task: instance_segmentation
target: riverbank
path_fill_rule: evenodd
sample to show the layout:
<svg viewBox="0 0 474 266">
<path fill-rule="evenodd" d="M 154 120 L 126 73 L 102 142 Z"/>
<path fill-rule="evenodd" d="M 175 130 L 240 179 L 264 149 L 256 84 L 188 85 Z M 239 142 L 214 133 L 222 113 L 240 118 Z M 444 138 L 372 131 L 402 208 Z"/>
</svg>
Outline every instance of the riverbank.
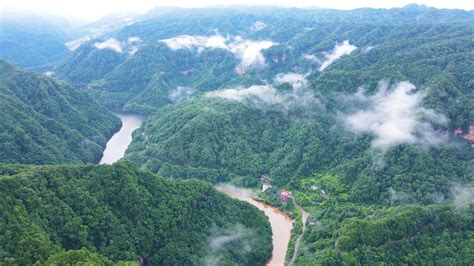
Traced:
<svg viewBox="0 0 474 266">
<path fill-rule="evenodd" d="M 306 229 L 306 226 L 307 220 L 309 217 L 310 213 L 304 210 L 301 206 L 297 205 L 295 205 L 297 209 L 301 212 L 301 221 L 302 227 L 301 232 L 297 237 L 294 244 L 293 250 L 293 254 L 291 259 L 288 265 L 290 266 L 294 265 L 294 263 L 296 260 L 298 253 L 301 240 L 302 237 Z"/>
<path fill-rule="evenodd" d="M 269 260 L 266 265 L 271 266 L 280 266 L 284 265 L 289 242 L 291 237 L 291 232 L 293 228 L 293 220 L 288 215 L 277 208 L 259 201 L 254 198 L 254 194 L 251 190 L 237 187 L 230 185 L 216 185 L 216 189 L 235 199 L 245 201 L 253 205 L 264 212 L 269 219 L 272 229 L 272 239 L 273 247 L 272 256 Z"/>
</svg>

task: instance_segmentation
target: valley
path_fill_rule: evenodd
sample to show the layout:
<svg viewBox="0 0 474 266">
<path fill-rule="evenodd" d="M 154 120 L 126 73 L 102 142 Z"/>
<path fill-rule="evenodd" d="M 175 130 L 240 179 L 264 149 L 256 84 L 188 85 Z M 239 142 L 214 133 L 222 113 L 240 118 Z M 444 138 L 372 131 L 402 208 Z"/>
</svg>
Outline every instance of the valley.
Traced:
<svg viewBox="0 0 474 266">
<path fill-rule="evenodd" d="M 283 265 L 285 262 L 285 257 L 287 253 L 288 244 L 291 236 L 291 231 L 293 227 L 293 221 L 288 215 L 283 213 L 278 209 L 254 199 L 253 194 L 251 190 L 228 185 L 217 185 L 216 189 L 233 198 L 250 203 L 265 213 L 269 220 L 272 231 L 272 245 L 273 249 L 271 259 L 264 265 L 273 266 Z M 140 127 L 144 120 L 143 116 L 127 113 L 114 113 L 122 120 L 122 128 L 116 133 L 112 137 L 107 143 L 103 156 L 99 164 L 112 164 L 119 160 L 123 157 L 128 146 L 132 140 L 132 134 L 134 130 Z"/>
<path fill-rule="evenodd" d="M 6 11 L 0 19 L 0 234 L 0 265 L 278 265 L 471 265 L 474 260 L 474 25 L 474 10 L 439 8 L 416 4 L 386 8 L 362 7 L 350 10 L 269 6 L 155 7 L 143 13 L 110 14 L 87 24 L 69 24 L 68 19 L 39 12 Z"/>
</svg>

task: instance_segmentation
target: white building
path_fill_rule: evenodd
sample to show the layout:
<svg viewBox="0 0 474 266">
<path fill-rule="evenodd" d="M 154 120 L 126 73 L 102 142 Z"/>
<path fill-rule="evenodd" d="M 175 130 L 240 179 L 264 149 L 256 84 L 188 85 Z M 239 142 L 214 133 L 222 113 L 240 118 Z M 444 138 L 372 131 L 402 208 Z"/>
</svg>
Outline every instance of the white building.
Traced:
<svg viewBox="0 0 474 266">
<path fill-rule="evenodd" d="M 264 183 L 262 187 L 262 192 L 268 191 L 267 190 L 272 188 L 272 185 L 269 183 Z"/>
</svg>

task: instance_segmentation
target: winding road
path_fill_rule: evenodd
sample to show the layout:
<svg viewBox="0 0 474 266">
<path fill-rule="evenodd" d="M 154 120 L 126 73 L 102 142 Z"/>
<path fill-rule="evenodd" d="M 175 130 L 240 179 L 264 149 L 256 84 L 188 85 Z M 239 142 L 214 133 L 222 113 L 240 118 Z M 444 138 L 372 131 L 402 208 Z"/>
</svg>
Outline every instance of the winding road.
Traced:
<svg viewBox="0 0 474 266">
<path fill-rule="evenodd" d="M 301 239 L 306 229 L 306 226 L 307 220 L 310 214 L 298 205 L 295 204 L 297 207 L 302 213 L 302 231 L 300 235 L 297 238 L 295 242 L 293 254 L 292 258 L 289 264 L 290 266 L 294 265 L 294 263 L 297 257 Z"/>
</svg>

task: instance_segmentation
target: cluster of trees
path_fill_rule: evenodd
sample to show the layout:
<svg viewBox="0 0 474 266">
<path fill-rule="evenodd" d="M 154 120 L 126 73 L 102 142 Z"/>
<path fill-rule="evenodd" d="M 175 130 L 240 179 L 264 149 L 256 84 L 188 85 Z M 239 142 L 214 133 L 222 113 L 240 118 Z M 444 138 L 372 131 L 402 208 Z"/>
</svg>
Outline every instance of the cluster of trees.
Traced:
<svg viewBox="0 0 474 266">
<path fill-rule="evenodd" d="M 256 208 L 246 203 L 232 199 L 217 191 L 208 183 L 195 180 L 168 180 L 143 170 L 139 170 L 130 163 L 124 162 L 109 166 L 50 166 L 0 165 L 0 209 L 2 214 L 0 220 L 0 264 L 31 265 L 35 263 L 57 265 L 66 265 L 84 262 L 107 265 L 120 262 L 124 265 L 140 261 L 154 265 L 188 265 L 205 264 L 206 258 L 222 264 L 254 265 L 263 263 L 271 256 L 271 229 L 267 218 Z"/>
<path fill-rule="evenodd" d="M 362 205 L 342 204 L 329 199 L 316 211 L 312 212 L 311 223 L 304 235 L 300 254 L 296 262 L 297 265 L 335 265 L 348 264 L 361 265 L 387 263 L 406 264 L 422 264 L 469 265 L 474 258 L 472 251 L 474 247 L 472 242 L 473 234 L 474 215 L 472 206 L 460 209 L 450 205 L 422 205 L 414 204 L 385 208 L 369 205 Z"/>
<path fill-rule="evenodd" d="M 107 140 L 121 125 L 120 120 L 105 108 L 94 101 L 85 93 L 76 91 L 68 86 L 63 85 L 41 75 L 19 69 L 4 61 L 0 61 L 0 108 L 2 116 L 0 120 L 0 162 L 45 164 L 58 163 L 85 163 L 98 161 Z"/>
</svg>

